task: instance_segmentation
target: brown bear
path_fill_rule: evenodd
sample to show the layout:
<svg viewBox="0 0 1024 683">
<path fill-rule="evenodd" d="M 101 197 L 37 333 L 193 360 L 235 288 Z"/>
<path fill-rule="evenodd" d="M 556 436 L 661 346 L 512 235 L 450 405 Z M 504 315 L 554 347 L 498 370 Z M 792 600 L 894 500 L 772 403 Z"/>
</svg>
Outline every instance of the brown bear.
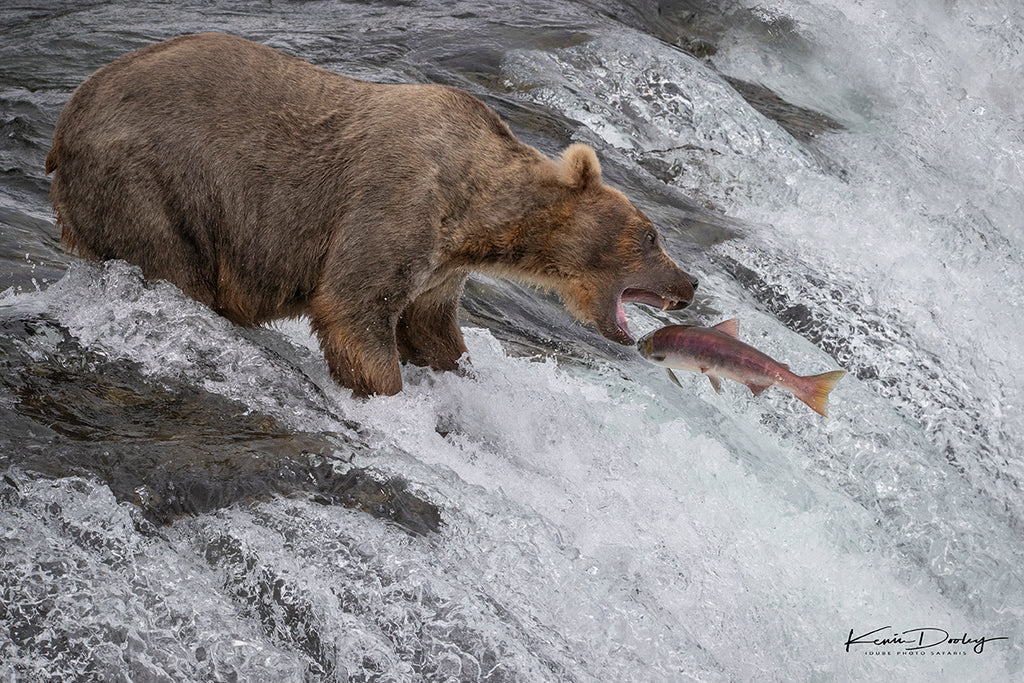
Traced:
<svg viewBox="0 0 1024 683">
<path fill-rule="evenodd" d="M 54 174 L 51 193 L 66 249 L 92 259 L 123 259 L 139 266 L 147 277 L 165 279 L 237 324 L 254 325 L 277 318 L 308 315 L 334 380 L 361 396 L 401 391 L 400 361 L 452 371 L 466 350 L 456 315 L 464 282 L 470 270 L 508 277 L 556 291 L 572 313 L 618 343 L 632 343 L 621 305 L 626 300 L 675 309 L 691 301 L 696 283 L 665 254 L 651 221 L 618 191 L 602 184 L 598 160 L 590 147 L 572 144 L 556 162 L 517 140 L 496 113 L 467 92 L 440 85 L 378 84 L 344 77 L 245 39 L 219 34 L 185 35 L 135 51 L 98 70 L 78 87 L 58 119 L 45 170 Z"/>
</svg>

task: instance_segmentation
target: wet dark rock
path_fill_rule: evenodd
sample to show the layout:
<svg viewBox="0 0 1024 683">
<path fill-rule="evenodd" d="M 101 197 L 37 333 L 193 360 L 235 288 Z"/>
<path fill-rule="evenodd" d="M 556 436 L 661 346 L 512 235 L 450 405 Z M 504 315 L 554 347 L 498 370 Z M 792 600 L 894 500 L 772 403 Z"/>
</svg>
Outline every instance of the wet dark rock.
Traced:
<svg viewBox="0 0 1024 683">
<path fill-rule="evenodd" d="M 137 504 L 147 520 L 160 526 L 184 515 L 201 513 L 268 496 L 304 494 L 321 503 L 346 506 L 391 521 L 413 534 L 437 532 L 441 525 L 440 509 L 410 492 L 406 483 L 349 464 L 352 457 L 366 448 L 337 434 L 293 432 L 270 415 L 255 413 L 239 403 L 168 378 L 155 382 L 129 361 L 113 361 L 84 348 L 61 325 L 44 317 L 0 320 L 0 397 L 0 417 L 8 427 L 0 438 L 0 466 L 49 477 L 82 476 L 99 479 L 109 487 L 119 501 Z"/>
<path fill-rule="evenodd" d="M 743 8 L 734 3 L 709 0 L 676 0 L 672 2 L 645 1 L 624 3 L 616 16 L 626 23 L 660 38 L 699 59 L 705 60 L 711 68 L 717 68 L 713 58 L 718 52 L 717 46 L 726 34 L 742 33 L 749 41 L 752 49 L 784 42 L 790 52 L 807 55 L 813 52 L 813 41 L 802 35 L 799 24 L 785 14 L 766 11 L 762 8 Z M 762 115 L 776 122 L 800 142 L 806 145 L 825 132 L 845 129 L 840 122 L 824 113 L 791 103 L 778 93 L 761 84 L 721 74 L 737 93 Z"/>
<path fill-rule="evenodd" d="M 803 143 L 809 143 L 816 137 L 826 132 L 845 129 L 842 124 L 825 114 L 790 103 L 775 92 L 762 85 L 730 77 L 724 78 L 751 106 L 765 117 L 775 121 L 785 130 L 797 140 Z"/>
</svg>

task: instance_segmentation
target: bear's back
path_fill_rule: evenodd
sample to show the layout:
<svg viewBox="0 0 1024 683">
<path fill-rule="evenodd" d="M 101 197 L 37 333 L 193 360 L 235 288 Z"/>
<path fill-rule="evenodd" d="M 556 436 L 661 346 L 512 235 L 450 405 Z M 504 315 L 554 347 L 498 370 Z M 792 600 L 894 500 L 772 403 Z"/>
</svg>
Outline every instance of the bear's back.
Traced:
<svg viewBox="0 0 1024 683">
<path fill-rule="evenodd" d="M 98 70 L 76 90 L 57 123 L 46 171 L 54 173 L 52 195 L 67 248 L 97 259 L 123 259 L 140 266 L 147 277 L 165 279 L 237 322 L 248 324 L 300 312 L 316 287 L 331 242 L 346 242 L 355 253 L 398 239 L 421 245 L 435 242 L 438 227 L 472 211 L 478 197 L 486 202 L 488 185 L 503 183 L 515 158 L 541 159 L 539 152 L 517 141 L 495 112 L 467 92 L 441 85 L 382 85 L 345 77 L 247 40 L 221 34 L 196 34 L 176 38 L 133 52 Z"/>
</svg>

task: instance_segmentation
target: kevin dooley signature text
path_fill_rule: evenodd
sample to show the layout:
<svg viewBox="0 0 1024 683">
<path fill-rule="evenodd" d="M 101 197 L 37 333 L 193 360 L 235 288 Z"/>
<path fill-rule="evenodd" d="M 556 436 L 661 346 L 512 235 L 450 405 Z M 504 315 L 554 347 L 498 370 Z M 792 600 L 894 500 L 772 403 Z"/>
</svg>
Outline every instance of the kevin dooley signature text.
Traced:
<svg viewBox="0 0 1024 683">
<path fill-rule="evenodd" d="M 982 654 L 986 643 L 998 640 L 1006 640 L 1008 637 L 988 637 L 984 636 L 972 638 L 965 631 L 961 637 L 951 637 L 949 632 L 940 628 L 928 627 L 911 629 L 900 632 L 894 632 L 891 626 L 885 626 L 856 636 L 854 629 L 850 630 L 846 644 L 846 651 L 851 652 L 851 646 L 862 645 L 884 647 L 896 645 L 905 651 L 921 651 L 944 646 L 960 648 L 969 647 L 977 654 Z"/>
</svg>

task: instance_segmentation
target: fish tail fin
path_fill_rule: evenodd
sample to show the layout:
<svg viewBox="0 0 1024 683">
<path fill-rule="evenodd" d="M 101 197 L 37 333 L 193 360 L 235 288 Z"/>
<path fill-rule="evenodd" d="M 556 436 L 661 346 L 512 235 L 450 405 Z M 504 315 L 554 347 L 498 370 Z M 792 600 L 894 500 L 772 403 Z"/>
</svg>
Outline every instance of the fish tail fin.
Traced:
<svg viewBox="0 0 1024 683">
<path fill-rule="evenodd" d="M 827 402 L 829 394 L 841 378 L 845 375 L 846 371 L 839 370 L 801 378 L 805 386 L 803 390 L 795 394 L 799 399 L 820 415 L 827 417 Z"/>
</svg>

